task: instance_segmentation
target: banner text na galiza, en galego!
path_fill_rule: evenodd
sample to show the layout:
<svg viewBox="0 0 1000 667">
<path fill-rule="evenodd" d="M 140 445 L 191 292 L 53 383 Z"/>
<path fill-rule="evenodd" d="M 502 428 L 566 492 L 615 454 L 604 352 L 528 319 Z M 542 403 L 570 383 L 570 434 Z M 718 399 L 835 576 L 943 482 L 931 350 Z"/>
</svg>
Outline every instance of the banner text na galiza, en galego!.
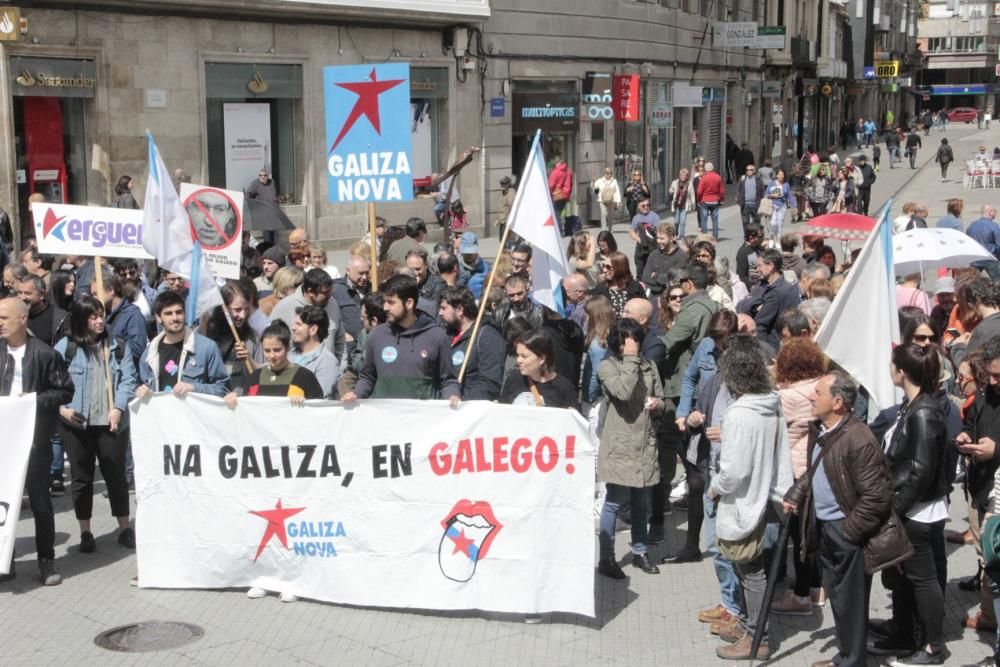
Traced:
<svg viewBox="0 0 1000 667">
<path fill-rule="evenodd" d="M 445 401 L 366 400 L 349 409 L 334 402 L 316 401 L 295 409 L 284 398 L 241 398 L 233 411 L 219 399 L 198 395 L 180 399 L 164 393 L 132 404 L 132 442 L 136 466 L 139 582 L 141 587 L 210 589 L 253 586 L 319 600 L 365 606 L 436 609 L 476 609 L 524 614 L 561 611 L 593 617 L 594 536 L 592 508 L 595 450 L 585 421 L 574 410 L 509 406 L 473 401 L 451 410 Z"/>
<path fill-rule="evenodd" d="M 404 62 L 371 65 L 331 66 L 323 68 L 326 138 L 325 155 L 330 203 L 408 201 L 413 199 L 412 149 L 413 111 L 410 100 L 409 65 Z"/>
<path fill-rule="evenodd" d="M 36 404 L 36 395 L 32 393 L 18 397 L 0 397 L 0 423 L 5 424 L 5 435 L 3 444 L 0 448 L 0 574 L 7 574 L 13 551 L 27 468 L 34 432 Z"/>
<path fill-rule="evenodd" d="M 121 258 L 153 259 L 142 245 L 143 210 L 68 205 L 40 202 L 31 204 L 31 214 L 39 251 L 44 254 L 94 256 Z"/>
</svg>

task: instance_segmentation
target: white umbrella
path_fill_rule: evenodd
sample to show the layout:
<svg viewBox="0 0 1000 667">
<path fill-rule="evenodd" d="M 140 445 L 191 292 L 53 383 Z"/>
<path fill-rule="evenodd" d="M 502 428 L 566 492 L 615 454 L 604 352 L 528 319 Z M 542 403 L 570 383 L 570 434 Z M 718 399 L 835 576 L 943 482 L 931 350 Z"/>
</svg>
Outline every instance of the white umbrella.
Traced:
<svg viewBox="0 0 1000 667">
<path fill-rule="evenodd" d="M 948 228 L 917 228 L 897 235 L 892 238 L 893 250 L 893 261 L 896 275 L 907 275 L 937 268 L 965 268 L 975 261 L 994 259 L 992 255 L 976 241 L 962 232 Z"/>
</svg>

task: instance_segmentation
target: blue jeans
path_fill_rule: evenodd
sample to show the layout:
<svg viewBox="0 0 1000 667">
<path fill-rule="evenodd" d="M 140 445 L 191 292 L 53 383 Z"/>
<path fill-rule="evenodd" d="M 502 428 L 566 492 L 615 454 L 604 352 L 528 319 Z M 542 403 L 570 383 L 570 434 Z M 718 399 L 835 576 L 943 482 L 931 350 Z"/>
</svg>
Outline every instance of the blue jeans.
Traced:
<svg viewBox="0 0 1000 667">
<path fill-rule="evenodd" d="M 707 227 L 708 217 L 711 216 L 712 220 L 712 236 L 717 239 L 719 236 L 719 214 L 720 204 L 716 203 L 699 204 L 699 224 L 701 233 L 707 233 Z"/>
<path fill-rule="evenodd" d="M 716 520 L 716 505 L 710 500 L 706 494 L 704 498 L 704 512 L 705 518 L 702 526 L 703 550 L 712 555 L 714 568 L 720 585 L 721 603 L 730 613 L 738 617 L 742 612 L 740 584 L 734 569 L 733 563 L 720 554 L 717 545 Z M 706 490 L 710 482 L 708 461 L 704 461 L 697 464 L 705 483 Z"/>
<path fill-rule="evenodd" d="M 651 488 L 628 487 L 607 482 L 605 501 L 599 521 L 599 552 L 601 560 L 615 560 L 614 544 L 616 519 L 623 505 L 629 504 L 631 508 L 631 548 L 633 553 L 639 555 L 647 553 L 647 523 L 649 508 L 649 499 Z"/>
<path fill-rule="evenodd" d="M 52 462 L 50 468 L 50 477 L 62 480 L 65 462 L 64 457 L 64 450 L 60 436 L 57 433 L 53 435 L 50 443 L 52 451 Z"/>
<path fill-rule="evenodd" d="M 683 208 L 675 211 L 675 216 L 674 220 L 676 229 L 676 234 L 679 239 L 682 239 L 685 235 L 686 218 L 689 212 Z"/>
</svg>

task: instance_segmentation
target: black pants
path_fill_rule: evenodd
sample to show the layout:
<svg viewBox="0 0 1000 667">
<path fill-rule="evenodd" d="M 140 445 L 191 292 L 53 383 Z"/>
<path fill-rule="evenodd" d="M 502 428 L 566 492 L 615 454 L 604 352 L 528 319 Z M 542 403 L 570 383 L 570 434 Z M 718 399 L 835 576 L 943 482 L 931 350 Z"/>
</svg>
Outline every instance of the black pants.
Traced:
<svg viewBox="0 0 1000 667">
<path fill-rule="evenodd" d="M 858 192 L 856 204 L 857 212 L 868 216 L 871 194 L 871 188 L 858 188 L 857 191 Z"/>
<path fill-rule="evenodd" d="M 916 149 L 907 151 L 909 162 L 911 169 L 914 169 L 917 155 Z"/>
<path fill-rule="evenodd" d="M 949 166 L 951 162 L 941 162 L 940 165 L 941 171 L 941 175 L 942 179 L 946 179 Z"/>
<path fill-rule="evenodd" d="M 36 420 L 36 434 L 29 457 L 26 481 L 30 508 L 34 518 L 37 559 L 54 559 L 54 541 L 55 537 L 54 512 L 49 489 L 52 450 L 50 441 L 51 431 L 39 437 Z M 54 415 L 49 418 L 55 420 Z M 45 419 L 44 415 L 40 418 Z"/>
<path fill-rule="evenodd" d="M 840 667 L 865 667 L 867 660 L 866 644 L 868 628 L 868 596 L 872 578 L 865 573 L 863 548 L 848 542 L 842 534 L 842 520 L 818 523 L 820 531 L 820 546 L 818 554 L 821 563 L 824 586 L 828 594 L 834 618 L 839 655 L 832 660 Z"/>
<path fill-rule="evenodd" d="M 793 539 L 793 562 L 795 573 L 794 594 L 800 597 L 808 597 L 812 588 L 820 588 L 822 581 L 818 558 L 816 554 L 810 553 L 804 561 L 801 557 L 801 516 L 792 514 L 789 520 L 792 522 L 789 529 Z"/>
<path fill-rule="evenodd" d="M 653 487 L 650 523 L 654 525 L 662 525 L 664 521 L 663 515 L 668 503 L 672 480 L 676 471 L 678 457 L 682 440 L 681 433 L 675 423 L 677 398 L 665 398 L 666 408 L 656 434 L 660 472 L 660 482 Z"/>
<path fill-rule="evenodd" d="M 904 575 L 900 577 L 893 567 L 883 572 L 883 582 L 892 592 L 893 622 L 901 638 L 917 637 L 920 645 L 929 644 L 936 650 L 943 647 L 943 594 L 940 581 L 938 557 L 944 550 L 944 520 L 929 524 L 906 519 L 904 526 L 914 549 L 913 555 L 903 565 Z M 918 632 L 918 623 L 923 632 Z"/>
<path fill-rule="evenodd" d="M 751 222 L 758 224 L 760 224 L 761 217 L 757 210 L 758 204 L 755 202 L 751 204 L 742 206 L 740 210 L 744 232 Z"/>
<path fill-rule="evenodd" d="M 636 272 L 635 275 L 636 280 L 640 280 L 647 260 L 652 251 L 652 247 L 637 245 L 634 252 L 634 260 Z"/>
<path fill-rule="evenodd" d="M 70 428 L 60 424 L 59 431 L 71 463 L 71 489 L 76 519 L 81 520 L 92 519 L 95 469 L 95 459 L 105 480 L 113 517 L 126 517 L 130 515 L 129 492 L 125 472 L 126 451 L 128 442 L 127 433 L 112 433 L 107 426 L 90 426 L 83 429 Z"/>
</svg>

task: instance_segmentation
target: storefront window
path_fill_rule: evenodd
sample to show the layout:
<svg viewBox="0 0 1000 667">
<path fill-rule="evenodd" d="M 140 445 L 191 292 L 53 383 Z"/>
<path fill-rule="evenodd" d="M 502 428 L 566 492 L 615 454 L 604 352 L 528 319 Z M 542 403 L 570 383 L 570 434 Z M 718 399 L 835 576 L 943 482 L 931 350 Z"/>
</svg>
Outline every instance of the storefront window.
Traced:
<svg viewBox="0 0 1000 667">
<path fill-rule="evenodd" d="M 551 169 L 557 158 L 564 158 L 571 170 L 577 173 L 576 152 L 579 129 L 580 96 L 576 81 L 515 81 L 512 93 L 512 170 L 519 175 L 528 157 L 536 131 L 542 130 L 542 146 L 547 168 Z M 578 187 L 574 189 L 573 202 L 581 195 Z"/>
<path fill-rule="evenodd" d="M 446 107 L 445 101 L 448 96 L 448 70 L 443 68 L 412 68 L 410 73 L 411 95 L 413 158 L 412 165 L 415 188 L 424 187 L 430 183 L 433 174 L 443 170 L 439 167 L 439 138 L 441 115 Z"/>
<path fill-rule="evenodd" d="M 85 116 L 89 98 L 94 97 L 95 73 L 93 61 L 83 60 L 11 57 L 15 153 L 17 164 L 18 212 L 22 233 L 27 236 L 33 235 L 28 207 L 28 197 L 34 193 L 41 193 L 49 203 L 87 204 L 87 149 Z"/>
<path fill-rule="evenodd" d="M 652 175 L 646 168 L 645 151 L 645 124 L 643 120 L 636 122 L 615 121 L 615 176 L 619 183 L 627 183 L 630 179 L 630 175 L 636 170 L 642 172 L 648 186 Z M 640 118 L 645 118 L 645 107 L 646 95 L 644 86 L 640 86 L 640 97 L 639 102 Z"/>
<path fill-rule="evenodd" d="M 268 169 L 274 178 L 281 203 L 298 203 L 302 201 L 297 158 L 297 147 L 301 126 L 302 68 L 298 65 L 266 65 L 235 63 L 206 63 L 209 185 L 235 190 L 244 190 L 252 183 L 261 169 Z"/>
</svg>

